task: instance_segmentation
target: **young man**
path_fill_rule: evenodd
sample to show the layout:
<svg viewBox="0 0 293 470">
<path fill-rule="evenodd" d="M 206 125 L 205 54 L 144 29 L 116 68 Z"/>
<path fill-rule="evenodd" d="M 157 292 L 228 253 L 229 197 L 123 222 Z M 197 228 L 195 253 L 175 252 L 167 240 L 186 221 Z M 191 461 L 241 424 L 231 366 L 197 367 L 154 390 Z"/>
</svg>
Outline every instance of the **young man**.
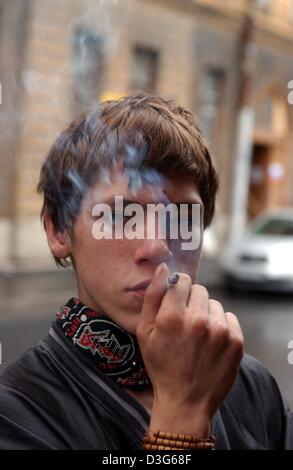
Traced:
<svg viewBox="0 0 293 470">
<path fill-rule="evenodd" d="M 231 312 L 225 313 L 221 304 L 209 298 L 207 290 L 196 283 L 201 251 L 203 229 L 209 225 L 213 217 L 218 180 L 207 145 L 191 113 L 157 97 L 135 95 L 116 102 L 106 102 L 97 110 L 80 117 L 63 132 L 52 147 L 42 169 L 38 190 L 45 197 L 42 213 L 50 249 L 58 265 L 72 263 L 76 278 L 77 294 L 60 309 L 47 338 L 30 351 L 2 366 L 0 378 L 0 447 L 5 449 L 119 449 L 162 448 L 270 449 L 293 448 L 292 417 L 273 378 L 255 359 L 243 355 L 243 338 L 237 319 Z M 161 218 L 147 210 L 158 206 L 172 209 Z M 195 242 L 187 247 L 186 227 L 188 232 Z M 149 237 L 148 226 L 154 222 L 154 232 Z M 173 272 L 174 284 L 168 284 L 168 278 Z M 158 231 L 163 220 L 164 236 Z"/>
</svg>

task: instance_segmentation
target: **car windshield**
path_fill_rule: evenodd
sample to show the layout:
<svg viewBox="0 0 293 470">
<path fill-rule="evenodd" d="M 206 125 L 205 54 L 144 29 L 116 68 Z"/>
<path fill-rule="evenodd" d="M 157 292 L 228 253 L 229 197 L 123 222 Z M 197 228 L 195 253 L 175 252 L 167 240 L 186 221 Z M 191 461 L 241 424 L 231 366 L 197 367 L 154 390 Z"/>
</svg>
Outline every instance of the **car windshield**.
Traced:
<svg viewBox="0 0 293 470">
<path fill-rule="evenodd" d="M 267 220 L 261 225 L 256 228 L 253 232 L 256 234 L 263 235 L 288 236 L 293 236 L 293 218 L 292 220 L 286 219 L 282 219 L 274 218 L 276 219 L 271 219 Z"/>
</svg>

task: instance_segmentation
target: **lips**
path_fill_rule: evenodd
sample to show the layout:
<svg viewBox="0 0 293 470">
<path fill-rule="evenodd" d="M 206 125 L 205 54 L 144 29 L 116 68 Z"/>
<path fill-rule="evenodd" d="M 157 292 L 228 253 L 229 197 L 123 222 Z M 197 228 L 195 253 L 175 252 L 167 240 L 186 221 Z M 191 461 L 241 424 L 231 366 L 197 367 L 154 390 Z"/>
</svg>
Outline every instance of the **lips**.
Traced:
<svg viewBox="0 0 293 470">
<path fill-rule="evenodd" d="M 127 290 L 134 291 L 145 291 L 151 282 L 150 278 L 149 280 L 146 280 L 132 287 L 127 289 Z"/>
</svg>

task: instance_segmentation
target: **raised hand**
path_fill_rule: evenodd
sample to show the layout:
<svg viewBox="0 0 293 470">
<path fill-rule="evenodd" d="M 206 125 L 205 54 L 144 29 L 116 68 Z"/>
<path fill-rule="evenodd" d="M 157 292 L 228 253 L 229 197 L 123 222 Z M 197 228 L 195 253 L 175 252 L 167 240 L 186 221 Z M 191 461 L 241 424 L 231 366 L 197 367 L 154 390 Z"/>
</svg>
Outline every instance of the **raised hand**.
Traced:
<svg viewBox="0 0 293 470">
<path fill-rule="evenodd" d="M 169 274 L 168 266 L 163 263 L 158 266 L 153 279 L 145 294 L 144 303 L 137 330 L 137 335 L 146 368 L 153 386 L 154 398 L 150 428 L 176 432 L 191 433 L 205 436 L 209 434 L 210 421 L 217 409 L 228 393 L 236 378 L 243 353 L 243 336 L 236 316 L 232 312 L 225 313 L 220 303 L 210 299 L 207 291 L 202 285 L 192 285 L 190 275 L 181 273 L 177 284 L 167 290 L 167 281 Z"/>
</svg>

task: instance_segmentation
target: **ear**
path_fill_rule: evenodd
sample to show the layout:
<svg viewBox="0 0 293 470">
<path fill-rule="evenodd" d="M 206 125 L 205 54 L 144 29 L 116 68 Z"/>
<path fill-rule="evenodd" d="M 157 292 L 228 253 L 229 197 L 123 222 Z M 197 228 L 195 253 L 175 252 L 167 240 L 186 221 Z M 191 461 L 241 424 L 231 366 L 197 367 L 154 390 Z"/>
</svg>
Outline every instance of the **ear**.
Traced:
<svg viewBox="0 0 293 470">
<path fill-rule="evenodd" d="M 70 254 L 70 244 L 71 246 L 70 238 L 66 230 L 61 232 L 57 230 L 52 221 L 51 217 L 47 211 L 45 211 L 44 218 L 44 223 L 45 223 L 47 239 L 49 247 L 53 255 L 58 258 L 67 258 Z"/>
</svg>

